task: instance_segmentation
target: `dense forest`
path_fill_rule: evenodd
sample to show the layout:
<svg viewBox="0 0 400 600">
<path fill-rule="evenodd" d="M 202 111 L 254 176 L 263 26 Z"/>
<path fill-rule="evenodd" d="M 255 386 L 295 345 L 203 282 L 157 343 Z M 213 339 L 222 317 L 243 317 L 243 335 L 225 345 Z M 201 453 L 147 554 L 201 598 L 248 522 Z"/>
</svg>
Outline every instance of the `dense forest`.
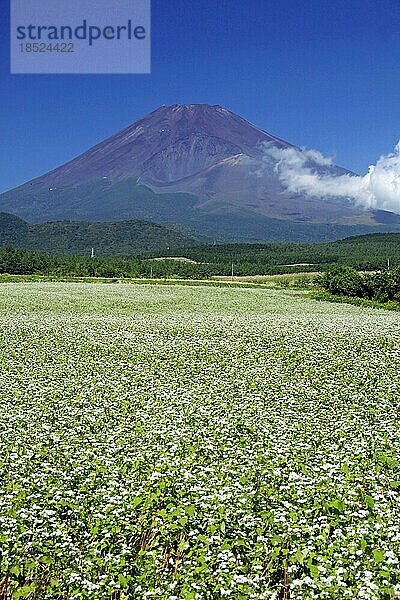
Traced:
<svg viewBox="0 0 400 600">
<path fill-rule="evenodd" d="M 79 256 L 78 249 L 75 255 L 56 256 L 40 252 L 33 252 L 9 246 L 0 248 L 0 272 L 16 274 L 37 274 L 61 276 L 138 277 L 169 278 L 173 276 L 196 279 L 207 278 L 218 275 L 229 276 L 233 274 L 237 276 L 272 275 L 281 273 L 326 271 L 333 265 L 346 265 L 360 271 L 373 271 L 387 268 L 389 260 L 391 268 L 400 265 L 400 234 L 371 234 L 324 244 L 299 244 L 289 243 L 212 245 L 193 246 L 176 250 L 170 248 L 161 253 L 147 252 L 138 252 L 132 256 L 119 257 Z"/>
<path fill-rule="evenodd" d="M 233 262 L 234 272 L 238 275 L 268 274 L 272 272 L 283 272 L 300 269 L 306 271 L 324 270 L 331 264 L 346 264 L 360 270 L 370 270 L 386 268 L 389 261 L 392 266 L 400 264 L 400 233 L 379 233 L 352 237 L 328 243 L 309 244 L 285 243 L 204 245 L 188 248 L 183 248 L 169 251 L 170 256 L 183 256 L 198 262 L 204 262 L 217 265 L 227 273 Z"/>
<path fill-rule="evenodd" d="M 9 246 L 22 248 L 26 250 L 44 252 L 58 256 L 67 255 L 83 255 L 90 256 L 92 247 L 97 256 L 132 256 L 144 251 L 153 252 L 164 252 L 170 248 L 194 245 L 198 242 L 197 238 L 183 231 L 173 229 L 151 222 L 140 220 L 134 220 L 114 222 L 99 222 L 95 223 L 80 221 L 65 221 L 30 224 L 14 215 L 0 212 L 0 247 Z"/>
<path fill-rule="evenodd" d="M 57 257 L 37 252 L 32 252 L 10 247 L 0 249 L 0 273 L 19 274 L 30 274 L 49 275 L 59 277 L 105 277 L 109 278 L 138 277 L 168 278 L 175 276 L 186 278 L 200 279 L 209 277 L 217 274 L 217 266 L 190 263 L 181 261 L 161 260 L 150 260 L 135 258 L 111 257 L 110 258 L 81 256 L 69 256 Z"/>
<path fill-rule="evenodd" d="M 233 266 L 235 275 L 263 275 L 301 270 L 306 271 L 323 270 L 332 264 L 347 264 L 361 270 L 370 270 L 386 267 L 388 259 L 392 265 L 400 264 L 400 233 L 379 233 L 362 235 L 325 243 L 297 243 L 291 242 L 207 244 L 190 230 L 171 225 L 167 227 L 153 223 L 139 220 L 94 223 L 61 221 L 57 222 L 30 224 L 15 215 L 0 213 L 0 248 L 9 246 L 56 256 L 90 256 L 92 247 L 97 258 L 125 257 L 140 259 L 182 257 L 187 258 L 204 266 L 184 266 L 175 262 L 171 265 L 154 266 L 154 270 L 175 271 L 182 273 L 203 273 L 229 275 Z"/>
</svg>

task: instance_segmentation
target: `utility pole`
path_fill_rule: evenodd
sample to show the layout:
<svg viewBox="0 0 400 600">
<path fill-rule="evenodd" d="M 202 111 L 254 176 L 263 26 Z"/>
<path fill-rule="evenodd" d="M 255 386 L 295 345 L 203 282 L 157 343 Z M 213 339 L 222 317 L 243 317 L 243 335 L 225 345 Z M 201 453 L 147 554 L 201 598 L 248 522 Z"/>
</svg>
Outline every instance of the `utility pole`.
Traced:
<svg viewBox="0 0 400 600">
<path fill-rule="evenodd" d="M 234 275 L 234 264 L 232 261 L 231 270 L 231 281 L 233 281 Z"/>
<path fill-rule="evenodd" d="M 151 280 L 153 277 L 153 267 L 151 264 L 151 267 L 150 272 L 151 270 L 150 275 Z"/>
<path fill-rule="evenodd" d="M 390 268 L 390 260 L 388 257 L 387 262 L 387 267 L 389 271 Z"/>
<path fill-rule="evenodd" d="M 94 252 L 94 248 L 92 246 L 91 251 L 91 258 L 94 258 L 95 256 Z"/>
</svg>

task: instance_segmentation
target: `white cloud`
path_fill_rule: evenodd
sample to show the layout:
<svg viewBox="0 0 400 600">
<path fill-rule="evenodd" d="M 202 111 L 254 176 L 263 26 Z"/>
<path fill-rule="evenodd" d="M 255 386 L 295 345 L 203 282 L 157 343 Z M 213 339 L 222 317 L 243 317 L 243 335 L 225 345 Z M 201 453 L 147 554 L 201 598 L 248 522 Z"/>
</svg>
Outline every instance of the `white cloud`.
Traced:
<svg viewBox="0 0 400 600">
<path fill-rule="evenodd" d="M 324 156 L 316 150 L 301 150 L 293 147 L 282 149 L 270 144 L 264 146 L 264 154 L 262 167 L 258 172 L 259 176 L 267 168 L 273 168 L 278 175 L 282 183 L 289 192 L 303 194 L 315 197 L 342 197 L 351 199 L 356 203 L 371 209 L 380 209 L 400 213 L 400 140 L 393 153 L 380 157 L 376 164 L 369 167 L 368 173 L 363 176 L 345 174 L 341 175 L 335 175 L 323 171 L 324 166 L 327 170 L 333 165 L 332 159 Z"/>
</svg>

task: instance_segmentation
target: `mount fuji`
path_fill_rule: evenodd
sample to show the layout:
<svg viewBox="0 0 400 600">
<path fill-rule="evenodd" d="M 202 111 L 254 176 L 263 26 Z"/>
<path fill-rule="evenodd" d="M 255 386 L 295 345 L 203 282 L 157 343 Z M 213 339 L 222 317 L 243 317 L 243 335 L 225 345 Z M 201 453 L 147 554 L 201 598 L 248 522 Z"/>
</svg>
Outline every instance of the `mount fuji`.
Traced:
<svg viewBox="0 0 400 600">
<path fill-rule="evenodd" d="M 223 241 L 267 241 L 271 240 L 322 241 L 356 234 L 400 229 L 400 216 L 384 211 L 367 210 L 345 198 L 312 198 L 289 192 L 284 188 L 271 161 L 265 167 L 265 148 L 269 146 L 280 149 L 296 147 L 264 131 L 223 107 L 204 104 L 175 105 L 163 106 L 65 164 L 44 175 L 0 195 L 0 211 L 14 214 L 32 223 L 60 220 L 87 221 L 115 221 L 142 219 L 178 228 L 191 234 Z M 316 172 L 333 175 L 342 175 L 351 172 L 334 165 L 322 166 L 316 163 L 313 167 Z"/>
</svg>

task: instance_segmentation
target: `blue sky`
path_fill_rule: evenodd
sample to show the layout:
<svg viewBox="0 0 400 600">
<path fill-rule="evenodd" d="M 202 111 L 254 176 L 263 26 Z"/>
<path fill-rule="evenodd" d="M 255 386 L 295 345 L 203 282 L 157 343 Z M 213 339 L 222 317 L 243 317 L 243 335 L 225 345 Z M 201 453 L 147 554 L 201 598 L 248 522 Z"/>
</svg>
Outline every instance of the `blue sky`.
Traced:
<svg viewBox="0 0 400 600">
<path fill-rule="evenodd" d="M 315 148 L 328 155 L 334 155 L 337 163 L 362 174 L 382 154 L 390 152 L 400 136 L 400 0 L 195 0 L 152 0 L 152 75 L 9 75 L 9 33 L 8 0 L 0 0 L 0 190 L 5 190 L 58 166 L 162 104 L 197 103 L 221 104 L 268 131 L 297 145 Z"/>
</svg>

